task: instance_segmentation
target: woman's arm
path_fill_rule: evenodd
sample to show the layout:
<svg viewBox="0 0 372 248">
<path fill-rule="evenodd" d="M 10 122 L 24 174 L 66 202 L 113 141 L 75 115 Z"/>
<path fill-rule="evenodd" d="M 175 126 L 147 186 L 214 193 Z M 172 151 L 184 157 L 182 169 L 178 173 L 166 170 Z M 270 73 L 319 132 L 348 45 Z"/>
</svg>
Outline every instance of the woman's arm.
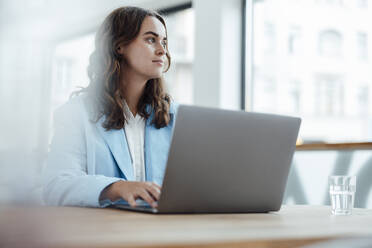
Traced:
<svg viewBox="0 0 372 248">
<path fill-rule="evenodd" d="M 103 189 L 115 182 L 121 180 L 120 178 L 108 177 L 101 175 L 87 175 L 87 157 L 85 131 L 83 118 L 85 110 L 80 99 L 72 99 L 71 101 L 60 108 L 55 112 L 54 119 L 54 134 L 47 160 L 47 164 L 43 172 L 43 195 L 46 203 L 52 205 L 65 205 L 84 206 L 99 207 L 99 196 Z"/>
</svg>

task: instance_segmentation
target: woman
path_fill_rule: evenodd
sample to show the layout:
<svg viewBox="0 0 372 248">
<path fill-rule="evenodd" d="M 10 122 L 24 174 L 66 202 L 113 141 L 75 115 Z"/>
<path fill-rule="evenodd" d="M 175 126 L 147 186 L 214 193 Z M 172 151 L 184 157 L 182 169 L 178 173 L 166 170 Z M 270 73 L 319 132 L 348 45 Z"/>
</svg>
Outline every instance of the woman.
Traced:
<svg viewBox="0 0 372 248">
<path fill-rule="evenodd" d="M 124 7 L 115 10 L 106 18 L 96 34 L 95 49 L 90 58 L 88 73 L 90 80 L 90 85 L 56 111 L 54 121 L 55 131 L 44 174 L 44 198 L 46 203 L 56 205 L 72 205 L 102 207 L 106 206 L 117 200 L 123 199 L 133 206 L 137 205 L 135 200 L 141 198 L 155 208 L 159 196 L 167 158 L 176 110 L 175 104 L 171 102 L 169 95 L 164 90 L 162 75 L 169 69 L 170 61 L 167 45 L 167 30 L 163 18 L 155 12 L 135 7 Z"/>
</svg>

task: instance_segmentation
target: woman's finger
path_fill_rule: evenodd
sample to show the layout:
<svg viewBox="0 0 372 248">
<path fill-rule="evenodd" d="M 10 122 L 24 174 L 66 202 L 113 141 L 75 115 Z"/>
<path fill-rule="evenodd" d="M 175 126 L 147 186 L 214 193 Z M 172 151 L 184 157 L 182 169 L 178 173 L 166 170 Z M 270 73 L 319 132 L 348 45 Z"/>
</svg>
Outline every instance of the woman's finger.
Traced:
<svg viewBox="0 0 372 248">
<path fill-rule="evenodd" d="M 152 186 L 147 186 L 146 190 L 150 193 L 155 200 L 158 201 L 160 197 L 160 190 L 154 186 L 150 185 Z"/>
<path fill-rule="evenodd" d="M 161 189 L 161 186 L 160 186 L 157 184 L 153 182 L 152 185 L 156 187 L 159 191 L 160 193 Z"/>
<path fill-rule="evenodd" d="M 145 184 L 149 186 L 150 186 L 154 187 L 160 191 L 161 191 L 161 187 L 157 184 L 153 182 L 146 182 Z"/>
<path fill-rule="evenodd" d="M 154 200 L 147 191 L 148 190 L 143 189 L 139 191 L 138 195 L 145 201 L 150 205 L 153 207 L 157 207 L 157 205 Z"/>
<path fill-rule="evenodd" d="M 135 207 L 136 205 L 135 199 L 133 194 L 130 194 L 128 197 L 128 199 L 126 199 L 129 204 L 131 207 Z M 124 197 L 123 199 L 125 199 Z"/>
</svg>

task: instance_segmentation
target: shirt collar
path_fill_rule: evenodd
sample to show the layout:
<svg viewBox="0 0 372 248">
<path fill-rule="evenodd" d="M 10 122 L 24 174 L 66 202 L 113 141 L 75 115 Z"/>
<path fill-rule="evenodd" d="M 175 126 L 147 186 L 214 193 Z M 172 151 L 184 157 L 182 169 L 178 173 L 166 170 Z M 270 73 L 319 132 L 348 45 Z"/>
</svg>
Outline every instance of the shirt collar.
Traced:
<svg viewBox="0 0 372 248">
<path fill-rule="evenodd" d="M 128 123 L 137 122 L 144 120 L 142 116 L 140 116 L 137 112 L 136 116 L 134 116 L 129 107 L 126 101 L 125 100 L 124 98 L 123 101 L 123 109 L 124 115 L 126 119 L 126 120 Z"/>
<path fill-rule="evenodd" d="M 132 119 L 134 119 L 133 113 L 131 112 L 127 103 L 123 98 L 123 107 L 124 115 L 127 120 Z"/>
</svg>

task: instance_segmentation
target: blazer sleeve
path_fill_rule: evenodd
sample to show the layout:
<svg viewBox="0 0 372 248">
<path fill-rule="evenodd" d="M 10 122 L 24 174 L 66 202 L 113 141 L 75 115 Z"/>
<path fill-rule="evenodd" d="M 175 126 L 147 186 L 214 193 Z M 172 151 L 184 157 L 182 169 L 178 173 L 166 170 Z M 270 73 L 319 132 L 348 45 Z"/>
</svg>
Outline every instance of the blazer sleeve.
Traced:
<svg viewBox="0 0 372 248">
<path fill-rule="evenodd" d="M 109 204 L 99 204 L 99 196 L 103 189 L 113 183 L 122 179 L 113 177 L 108 177 L 101 175 L 88 175 L 87 170 L 86 128 L 84 126 L 84 106 L 77 101 L 67 104 L 55 111 L 54 118 L 54 134 L 48 156 L 46 165 L 43 171 L 43 197 L 46 204 L 51 205 L 66 205 L 96 207 L 103 207 Z"/>
</svg>

